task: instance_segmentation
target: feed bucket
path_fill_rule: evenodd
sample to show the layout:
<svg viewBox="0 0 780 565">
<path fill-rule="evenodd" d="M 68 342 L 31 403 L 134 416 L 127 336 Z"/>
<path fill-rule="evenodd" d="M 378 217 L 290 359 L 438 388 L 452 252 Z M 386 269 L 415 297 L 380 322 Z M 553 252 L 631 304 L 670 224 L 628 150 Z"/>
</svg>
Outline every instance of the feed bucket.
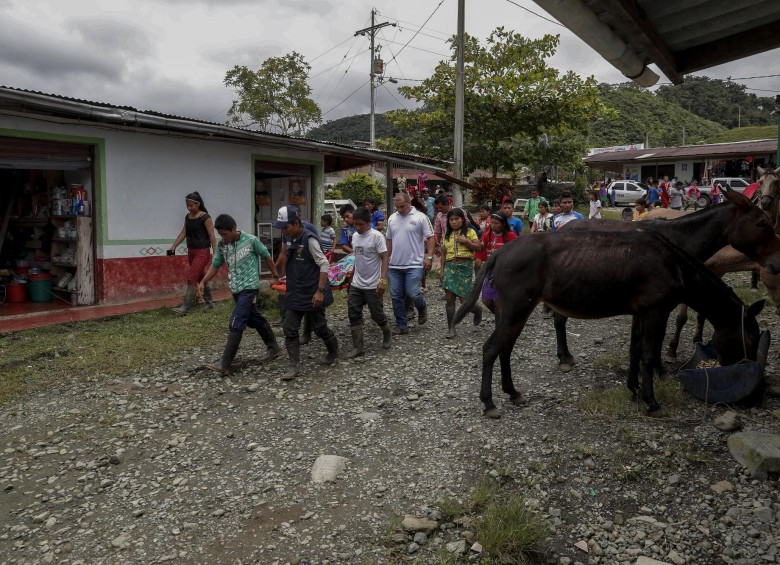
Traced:
<svg viewBox="0 0 780 565">
<path fill-rule="evenodd" d="M 6 298 L 7 302 L 12 303 L 16 303 L 25 302 L 27 297 L 27 289 L 25 284 L 17 284 L 15 283 L 6 285 Z"/>
<path fill-rule="evenodd" d="M 51 275 L 46 273 L 40 273 L 38 274 L 33 274 L 28 276 L 28 283 L 30 291 L 30 300 L 33 302 L 47 302 L 51 301 L 52 293 L 52 284 Z"/>
</svg>

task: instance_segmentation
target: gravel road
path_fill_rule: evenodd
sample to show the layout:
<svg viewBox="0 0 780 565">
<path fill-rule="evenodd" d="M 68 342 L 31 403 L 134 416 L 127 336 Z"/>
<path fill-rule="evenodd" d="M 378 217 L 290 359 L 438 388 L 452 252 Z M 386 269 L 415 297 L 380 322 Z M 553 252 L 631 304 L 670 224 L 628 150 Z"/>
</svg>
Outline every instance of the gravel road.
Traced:
<svg viewBox="0 0 780 565">
<path fill-rule="evenodd" d="M 570 345 L 579 362 L 569 374 L 557 371 L 553 325 L 536 309 L 512 356 L 516 383 L 529 400 L 522 408 L 509 405 L 496 380 L 493 393 L 505 412 L 500 421 L 483 418 L 478 393 L 482 343 L 492 328 L 491 319 L 474 328 L 469 319 L 459 326 L 456 340 L 446 340 L 441 291 L 429 290 L 430 321 L 407 336 L 395 337 L 390 351 L 380 349 L 381 333 L 373 326 L 367 333 L 367 356 L 324 370 L 316 365 L 325 348 L 318 339 L 304 348 L 304 374 L 289 384 L 277 379 L 286 366 L 286 356 L 261 367 L 256 360 L 263 353 L 259 338 L 247 335 L 239 352 L 240 370 L 225 380 L 208 375 L 201 366 L 218 357 L 222 343 L 186 352 L 180 360 L 113 379 L 99 378 L 55 388 L 0 408 L 0 563 L 386 563 L 479 562 L 478 537 L 471 518 L 449 521 L 442 511 L 442 500 L 465 500 L 479 480 L 500 481 L 522 494 L 550 531 L 542 563 L 634 564 L 642 556 L 673 564 L 780 563 L 780 491 L 776 477 L 755 480 L 732 459 L 725 444 L 728 435 L 712 426 L 728 407 L 709 407 L 684 396 L 669 407 L 667 419 L 648 419 L 639 406 L 619 416 L 592 415 L 593 393 L 624 386 L 629 318 L 569 322 Z M 780 399 L 769 396 L 761 407 L 735 407 L 745 429 L 779 433 Z M 312 467 L 320 455 L 340 456 L 346 464 L 333 482 L 313 482 Z M 400 523 L 405 516 L 434 519 L 436 530 L 405 531 Z M 333 311 L 329 315 L 345 350 L 349 334 L 345 313 Z M 767 307 L 759 323 L 780 338 L 777 318 Z M 767 374 L 778 383 L 777 344 L 772 343 Z M 691 355 L 690 329 L 686 329 L 680 359 Z"/>
</svg>

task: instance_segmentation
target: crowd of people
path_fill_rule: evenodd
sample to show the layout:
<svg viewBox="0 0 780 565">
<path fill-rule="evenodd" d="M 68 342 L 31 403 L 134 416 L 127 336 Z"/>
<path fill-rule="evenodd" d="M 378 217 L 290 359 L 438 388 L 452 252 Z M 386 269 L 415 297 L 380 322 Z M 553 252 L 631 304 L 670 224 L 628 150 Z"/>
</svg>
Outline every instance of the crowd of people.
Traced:
<svg viewBox="0 0 780 565">
<path fill-rule="evenodd" d="M 662 180 L 651 178 L 646 180 L 647 192 L 644 196 L 638 199 L 635 204 L 641 204 L 644 213 L 655 207 L 660 207 L 678 210 L 687 210 L 691 207 L 698 211 L 701 193 L 697 181 L 694 179 L 686 183 L 676 178 L 670 180 L 668 176 L 664 176 Z M 616 197 L 612 179 L 608 179 L 604 181 L 596 181 L 591 188 L 591 194 L 595 193 L 593 200 L 597 200 L 601 207 L 608 206 L 612 207 L 616 206 Z M 716 182 L 711 188 L 710 198 L 713 205 L 723 201 L 722 188 Z"/>
<path fill-rule="evenodd" d="M 283 352 L 270 324 L 258 307 L 260 261 L 265 262 L 274 279 L 272 287 L 280 290 L 281 325 L 289 364 L 281 379 L 292 380 L 301 372 L 301 346 L 310 341 L 312 333 L 323 340 L 327 353 L 322 362 L 331 366 L 340 355 L 339 340 L 327 323 L 325 311 L 334 301 L 332 289 L 348 280 L 347 312 L 351 331 L 351 346 L 343 355 L 351 359 L 365 353 L 364 309 L 382 332 L 381 348 L 391 348 L 393 335 L 409 335 L 410 323 L 415 317 L 419 326 L 428 322 L 428 304 L 425 297 L 427 272 L 435 268 L 444 294 L 448 339 L 457 336 L 452 322 L 458 302 L 463 303 L 472 288 L 475 272 L 493 253 L 525 232 L 554 232 L 572 220 L 585 218 L 573 209 L 572 193 L 564 192 L 551 205 L 535 188 L 520 217 L 516 216 L 512 199 L 505 198 L 496 210 L 489 205 L 481 205 L 476 218 L 441 191 L 434 197 L 424 188 L 416 192 L 399 190 L 392 199 L 395 211 L 386 218 L 375 199 L 368 198 L 360 207 L 344 206 L 338 211 L 343 223 L 337 233 L 332 215 L 320 217 L 320 230 L 302 218 L 299 208 L 291 204 L 280 208 L 273 226 L 282 231 L 282 248 L 276 260 L 257 237 L 239 229 L 232 216 L 222 214 L 212 221 L 199 194 L 189 193 L 184 201 L 188 211 L 183 229 L 170 249 L 174 249 L 186 239 L 190 264 L 185 297 L 177 312 L 184 315 L 201 298 L 209 308 L 213 303 L 209 283 L 223 266 L 227 266 L 229 287 L 234 300 L 225 347 L 220 360 L 206 366 L 222 375 L 229 372 L 247 326 L 256 330 L 267 348 L 260 361 L 269 361 Z M 495 316 L 497 295 L 488 277 L 481 290 L 482 301 L 472 309 L 474 325 L 482 323 L 483 307 Z M 389 290 L 394 329 L 385 310 L 383 297 Z M 590 217 L 598 217 L 598 207 L 598 193 L 594 192 Z M 330 260 L 335 249 L 347 256 L 334 265 Z"/>
</svg>

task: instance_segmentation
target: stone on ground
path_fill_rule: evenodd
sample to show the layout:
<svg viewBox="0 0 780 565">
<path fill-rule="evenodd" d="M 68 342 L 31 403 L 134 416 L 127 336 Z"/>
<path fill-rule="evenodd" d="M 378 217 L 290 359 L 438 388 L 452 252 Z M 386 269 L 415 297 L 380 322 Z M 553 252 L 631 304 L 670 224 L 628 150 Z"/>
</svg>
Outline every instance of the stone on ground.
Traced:
<svg viewBox="0 0 780 565">
<path fill-rule="evenodd" d="M 348 459 L 344 457 L 332 455 L 321 455 L 315 461 L 312 467 L 311 474 L 312 482 L 317 483 L 332 482 L 345 470 Z"/>
<path fill-rule="evenodd" d="M 780 472 L 780 434 L 774 434 L 750 431 L 734 434 L 728 438 L 728 447 L 733 457 L 740 463 L 753 473 L 759 473 Z"/>
</svg>

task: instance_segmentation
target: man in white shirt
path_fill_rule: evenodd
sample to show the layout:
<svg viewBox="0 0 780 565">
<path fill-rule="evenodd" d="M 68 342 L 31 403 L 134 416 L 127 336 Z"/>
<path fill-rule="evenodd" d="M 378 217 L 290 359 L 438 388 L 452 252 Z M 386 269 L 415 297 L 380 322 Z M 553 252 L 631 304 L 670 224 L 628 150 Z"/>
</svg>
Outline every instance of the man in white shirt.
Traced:
<svg viewBox="0 0 780 565">
<path fill-rule="evenodd" d="M 408 193 L 399 193 L 393 199 L 396 210 L 388 219 L 386 237 L 390 258 L 388 271 L 393 309 L 397 326 L 397 333 L 403 335 L 409 333 L 408 322 L 404 300 L 409 297 L 419 312 L 418 323 L 422 325 L 427 321 L 427 306 L 420 290 L 422 279 L 432 266 L 435 242 L 433 231 L 427 216 L 414 209 L 411 205 L 411 199 Z"/>
</svg>

